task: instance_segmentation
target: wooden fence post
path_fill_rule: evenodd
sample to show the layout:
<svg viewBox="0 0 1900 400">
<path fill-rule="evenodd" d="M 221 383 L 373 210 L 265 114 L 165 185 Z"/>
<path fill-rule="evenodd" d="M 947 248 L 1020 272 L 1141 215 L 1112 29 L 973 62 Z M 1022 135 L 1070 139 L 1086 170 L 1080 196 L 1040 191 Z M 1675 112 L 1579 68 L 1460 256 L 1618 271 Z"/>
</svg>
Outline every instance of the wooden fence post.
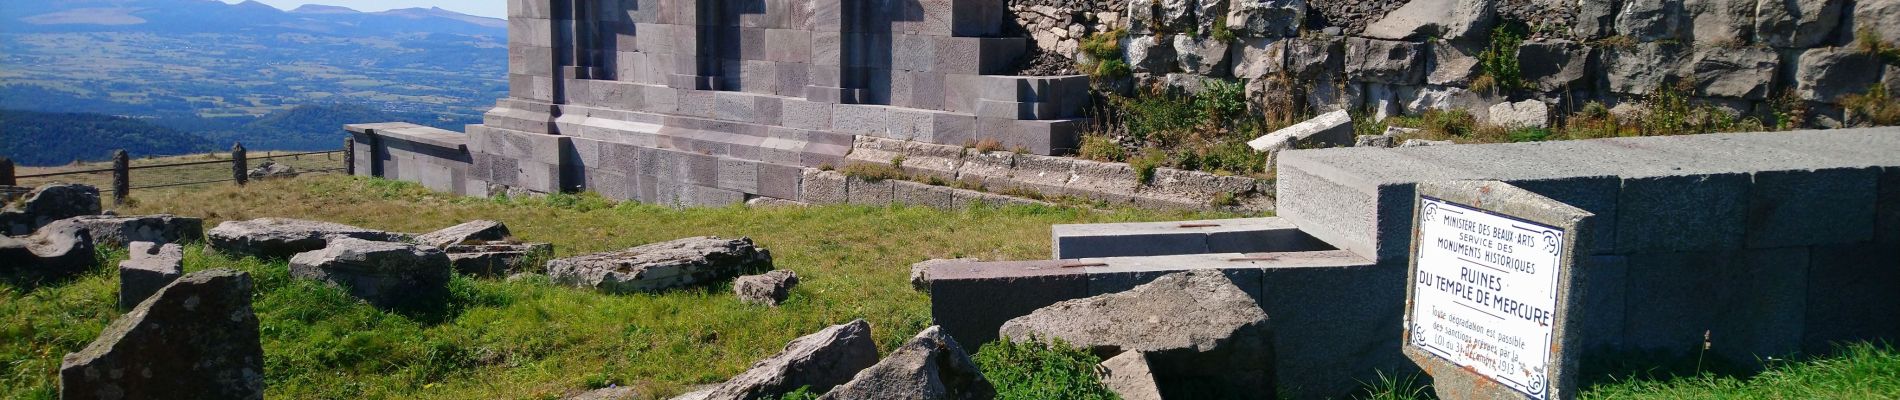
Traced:
<svg viewBox="0 0 1900 400">
<path fill-rule="evenodd" d="M 129 155 L 124 149 L 116 150 L 113 156 L 113 203 L 115 206 L 124 204 L 130 190 L 129 175 Z"/>
<path fill-rule="evenodd" d="M 0 156 L 0 186 L 17 186 L 15 171 L 13 162 L 8 158 L 4 156 Z"/>
<path fill-rule="evenodd" d="M 234 143 L 232 150 L 233 176 L 236 183 L 241 186 L 247 184 L 248 176 L 248 163 L 246 149 L 239 143 Z"/>
<path fill-rule="evenodd" d="M 356 174 L 354 144 L 355 144 L 353 136 L 346 136 L 344 141 L 343 156 L 344 168 L 346 175 L 353 176 Z"/>
</svg>

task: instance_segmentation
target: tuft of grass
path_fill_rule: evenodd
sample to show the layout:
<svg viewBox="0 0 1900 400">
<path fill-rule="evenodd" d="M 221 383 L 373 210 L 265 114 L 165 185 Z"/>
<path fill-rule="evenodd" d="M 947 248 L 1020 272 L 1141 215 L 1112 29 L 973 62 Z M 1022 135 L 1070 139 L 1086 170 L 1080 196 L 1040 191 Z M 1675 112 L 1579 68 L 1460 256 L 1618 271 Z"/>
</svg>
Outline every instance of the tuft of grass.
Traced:
<svg viewBox="0 0 1900 400">
<path fill-rule="evenodd" d="M 1479 54 L 1479 62 L 1483 72 L 1481 77 L 1483 89 L 1480 89 L 1480 82 L 1474 82 L 1471 88 L 1475 91 L 1495 90 L 1499 92 L 1509 93 L 1525 89 L 1527 86 L 1523 79 L 1517 52 L 1528 35 L 1528 29 L 1523 23 L 1505 22 L 1493 29 L 1490 42 L 1486 49 Z"/>
<path fill-rule="evenodd" d="M 1851 94 L 1844 98 L 1841 103 L 1848 111 L 1874 125 L 1879 126 L 1888 126 L 1900 124 L 1900 102 L 1890 97 L 1886 85 L 1877 83 L 1870 87 L 1865 94 Z"/>
<path fill-rule="evenodd" d="M 1100 358 L 1090 352 L 1076 348 L 1059 340 L 1033 339 L 1022 343 L 1000 340 L 983 346 L 972 358 L 981 367 L 986 378 L 996 387 L 998 400 L 1030 400 L 1053 399 L 1086 400 L 1113 400 L 1119 397 L 1101 384 Z"/>
<path fill-rule="evenodd" d="M 853 163 L 845 166 L 840 172 L 849 177 L 854 177 L 873 182 L 888 180 L 909 180 L 910 176 L 893 164 L 861 163 Z"/>
<path fill-rule="evenodd" d="M 1870 27 L 1863 27 L 1856 31 L 1854 44 L 1862 52 L 1879 58 L 1884 62 L 1891 64 L 1900 64 L 1900 45 L 1882 40 L 1878 32 Z"/>
<path fill-rule="evenodd" d="M 1084 38 L 1080 42 L 1079 48 L 1086 57 L 1078 62 L 1077 69 L 1096 79 L 1104 80 L 1117 79 L 1129 76 L 1133 71 L 1123 59 L 1120 41 L 1125 36 L 1125 31 L 1118 29 L 1097 33 Z"/>
<path fill-rule="evenodd" d="M 1130 166 L 1137 172 L 1137 185 L 1147 185 L 1152 183 L 1156 175 L 1157 170 L 1163 163 L 1167 161 L 1165 154 L 1158 152 L 1150 151 L 1135 159 L 1129 162 Z"/>
<path fill-rule="evenodd" d="M 1105 135 L 1084 135 L 1078 153 L 1079 158 L 1097 161 L 1112 162 L 1124 162 L 1127 158 L 1126 150 Z"/>
<path fill-rule="evenodd" d="M 977 151 L 982 152 L 991 152 L 1000 151 L 1004 148 L 1001 142 L 993 138 L 984 138 L 977 141 L 969 147 L 971 147 Z"/>
</svg>

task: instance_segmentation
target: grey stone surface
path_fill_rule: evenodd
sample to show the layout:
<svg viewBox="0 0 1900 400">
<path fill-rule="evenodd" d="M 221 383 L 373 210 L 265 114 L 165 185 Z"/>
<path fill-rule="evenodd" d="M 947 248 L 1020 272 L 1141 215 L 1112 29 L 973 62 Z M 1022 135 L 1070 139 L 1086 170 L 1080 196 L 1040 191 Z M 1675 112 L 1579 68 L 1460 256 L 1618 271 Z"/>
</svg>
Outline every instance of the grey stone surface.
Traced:
<svg viewBox="0 0 1900 400">
<path fill-rule="evenodd" d="M 744 276 L 735 279 L 733 285 L 735 293 L 741 301 L 747 304 L 777 306 L 786 300 L 790 294 L 790 290 L 800 282 L 798 276 L 795 272 L 788 270 L 776 270 L 764 274 Z"/>
<path fill-rule="evenodd" d="M 856 320 L 845 324 L 833 326 L 812 334 L 793 340 L 778 354 L 755 363 L 745 372 L 709 390 L 688 396 L 695 399 L 718 400 L 742 400 L 777 397 L 801 388 L 808 388 L 812 393 L 825 392 L 851 381 L 856 374 L 878 363 L 878 353 L 868 322 Z"/>
<path fill-rule="evenodd" d="M 134 242 L 129 247 L 129 259 L 119 263 L 119 309 L 130 310 L 183 275 L 182 270 L 183 248 L 176 244 L 167 244 L 161 245 L 149 242 Z"/>
<path fill-rule="evenodd" d="M 805 169 L 802 173 L 801 194 L 799 201 L 812 204 L 841 204 L 848 201 L 846 179 L 844 175 L 835 171 L 823 171 L 816 169 Z"/>
<path fill-rule="evenodd" d="M 1487 46 L 1478 42 L 1456 42 L 1441 40 L 1429 41 L 1432 61 L 1426 72 L 1426 82 L 1432 85 L 1446 85 L 1465 86 L 1469 84 L 1483 73 L 1479 57 Z"/>
<path fill-rule="evenodd" d="M 1689 33 L 1695 43 L 1719 46 L 1731 46 L 1746 43 L 1754 36 L 1754 27 L 1758 0 L 1685 0 L 1682 6 L 1690 21 Z"/>
<path fill-rule="evenodd" d="M 1423 83 L 1425 66 L 1429 49 L 1424 44 L 1398 41 L 1358 38 L 1347 38 L 1345 48 L 1345 70 L 1348 75 L 1361 81 L 1405 85 L 1414 85 Z"/>
<path fill-rule="evenodd" d="M 1526 43 L 1519 47 L 1517 52 L 1520 73 L 1525 82 L 1534 88 L 1546 92 L 1555 92 L 1590 88 L 1595 81 L 1590 69 L 1594 51 L 1588 46 L 1565 40 L 1548 40 Z"/>
<path fill-rule="evenodd" d="M 200 241 L 204 239 L 203 221 L 199 218 L 183 217 L 166 214 L 142 216 L 83 216 L 62 220 L 57 223 L 70 223 L 82 226 L 87 229 L 96 245 L 105 246 L 124 246 L 133 242 L 176 243 L 186 241 Z"/>
<path fill-rule="evenodd" d="M 1602 57 L 1603 67 L 1607 89 L 1615 93 L 1646 95 L 1659 88 L 1665 83 L 1681 77 L 1681 65 L 1686 62 L 1690 53 L 1687 49 L 1679 44 L 1667 43 L 1639 43 L 1631 46 L 1614 46 L 1603 49 Z"/>
<path fill-rule="evenodd" d="M 1105 371 L 1101 379 L 1102 384 L 1125 400 L 1162 400 L 1162 395 L 1154 374 L 1142 352 L 1136 351 L 1127 351 L 1106 360 L 1100 365 Z"/>
<path fill-rule="evenodd" d="M 300 253 L 324 248 L 328 241 L 338 238 L 350 238 L 374 241 L 404 241 L 403 235 L 334 223 L 280 218 L 261 218 L 244 221 L 228 221 L 220 224 L 206 233 L 212 249 L 235 256 L 253 256 L 261 258 L 286 258 Z"/>
<path fill-rule="evenodd" d="M 725 239 L 714 237 L 696 237 L 639 246 L 624 250 L 571 257 L 550 261 L 547 266 L 548 275 L 558 284 L 593 289 L 608 293 L 619 294 L 656 292 L 736 277 L 748 272 L 770 269 L 772 264 L 770 252 L 756 246 L 749 238 Z"/>
<path fill-rule="evenodd" d="M 35 188 L 25 196 L 23 200 L 7 205 L 0 213 L 0 233 L 13 236 L 29 235 L 45 225 L 61 220 L 74 217 L 100 214 L 101 208 L 98 189 L 91 186 L 76 184 L 50 184 Z"/>
<path fill-rule="evenodd" d="M 1232 5 L 1226 21 L 1228 28 L 1243 36 L 1267 38 L 1284 37 L 1293 37 L 1298 35 L 1306 19 L 1307 5 L 1306 0 L 1235 0 Z"/>
<path fill-rule="evenodd" d="M 919 333 L 878 363 L 860 372 L 849 382 L 833 389 L 819 399 L 915 399 L 920 400 L 949 399 L 990 399 L 996 397 L 996 391 L 964 349 L 953 339 L 935 325 Z"/>
<path fill-rule="evenodd" d="M 1535 128 L 1544 128 L 1550 125 L 1550 106 L 1538 100 L 1525 100 L 1518 102 L 1506 102 L 1493 105 L 1488 111 L 1490 124 L 1514 128 L 1530 127 Z"/>
<path fill-rule="evenodd" d="M 352 296 L 365 300 L 378 307 L 396 309 L 408 308 L 413 309 L 425 308 L 443 300 L 447 294 L 447 286 L 452 274 L 449 259 L 443 250 L 400 243 L 371 241 L 352 238 L 340 238 L 329 241 L 323 249 L 300 253 L 290 259 L 289 267 L 292 277 L 313 280 L 341 288 Z"/>
<path fill-rule="evenodd" d="M 23 281 L 44 280 L 61 280 L 80 275 L 96 267 L 95 248 L 88 230 L 82 226 L 70 224 L 54 224 L 40 229 L 30 236 L 18 238 L 0 235 L 0 278 Z"/>
<path fill-rule="evenodd" d="M 1786 48 L 1808 48 L 1824 44 L 1836 31 L 1841 21 L 1846 1 L 1832 0 L 1766 1 L 1757 2 L 1755 21 L 1757 40 L 1772 46 Z"/>
<path fill-rule="evenodd" d="M 1678 357 L 1687 357 L 1702 346 L 1706 334 L 1710 342 L 1709 355 L 1742 365 L 1758 364 L 1761 358 L 1785 356 L 1800 351 L 1805 320 L 1810 253 L 1804 248 L 1741 251 L 1650 254 L 1630 257 L 1628 299 L 1631 304 L 1650 304 L 1654 307 L 1631 307 L 1627 309 L 1625 342 L 1633 348 L 1665 352 Z"/>
<path fill-rule="evenodd" d="M 1697 95 L 1758 100 L 1767 98 L 1779 70 L 1779 57 L 1772 51 L 1750 48 L 1736 49 L 1708 50 L 1698 51 L 1690 63 L 1689 75 L 1695 78 Z"/>
<path fill-rule="evenodd" d="M 1173 40 L 1173 45 L 1181 70 L 1197 75 L 1215 77 L 1226 74 L 1228 70 L 1229 47 L 1227 43 L 1209 37 L 1193 35 L 1174 35 Z M 1215 3 L 1210 0 L 1206 3 Z"/>
<path fill-rule="evenodd" d="M 553 245 L 544 243 L 527 243 L 489 242 L 488 243 L 455 245 L 443 248 L 454 270 L 460 274 L 482 277 L 507 276 L 519 271 L 533 268 L 530 263 L 551 258 L 553 251 Z"/>
<path fill-rule="evenodd" d="M 197 272 L 180 278 L 106 327 L 97 339 L 83 349 L 65 356 L 60 366 L 60 389 L 62 398 L 139 398 L 145 396 L 177 396 L 181 398 L 264 399 L 264 355 L 261 345 L 258 320 L 252 310 L 253 285 L 248 273 L 220 269 Z"/>
<path fill-rule="evenodd" d="M 1328 113 L 1268 134 L 1248 142 L 1248 145 L 1257 151 L 1274 151 L 1303 148 L 1346 146 L 1351 145 L 1354 139 L 1351 114 L 1343 110 Z"/>
<path fill-rule="evenodd" d="M 1257 218 L 1144 223 L 1083 224 L 1056 225 L 1052 227 L 1053 259 L 1071 259 L 1216 253 L 1264 253 L 1327 250 L 1331 247 L 1303 233 L 1291 223 L 1279 218 Z"/>
<path fill-rule="evenodd" d="M 1890 0 L 1868 0 L 1854 2 L 1854 8 L 1851 14 L 1854 25 L 1852 29 L 1856 30 L 1864 28 L 1870 29 L 1882 40 L 1895 43 L 1900 43 L 1900 1 Z"/>
<path fill-rule="evenodd" d="M 506 225 L 498 221 L 486 220 L 474 220 L 415 237 L 415 244 L 441 249 L 470 242 L 486 242 L 506 240 L 510 238 L 511 234 Z"/>
<path fill-rule="evenodd" d="M 1019 342 L 1034 337 L 1062 339 L 1068 343 L 1102 353 L 1140 351 L 1164 375 L 1156 377 L 1164 394 L 1179 391 L 1218 396 L 1274 392 L 1271 363 L 1272 351 L 1267 314 L 1244 292 L 1219 271 L 1201 270 L 1167 275 L 1128 291 L 1057 303 L 1005 323 L 998 334 Z"/>
<path fill-rule="evenodd" d="M 1803 99 L 1825 102 L 1836 102 L 1850 94 L 1863 93 L 1878 81 L 1881 70 L 1879 62 L 1874 57 L 1850 48 L 1819 48 L 1808 50 L 1800 54 L 1794 75 L 1795 93 Z"/>
<path fill-rule="evenodd" d="M 1616 16 L 1615 25 L 1616 33 L 1633 39 L 1639 42 L 1651 42 L 1671 40 L 1681 40 L 1687 29 L 1681 3 L 1667 0 L 1632 0 L 1620 2 Z"/>
<path fill-rule="evenodd" d="M 930 278 L 930 270 L 938 265 L 946 265 L 963 263 L 976 262 L 977 260 L 973 258 L 960 258 L 958 259 L 934 259 L 916 263 L 911 265 L 910 282 L 913 288 L 922 292 L 929 292 Z"/>
<path fill-rule="evenodd" d="M 1381 19 L 1367 26 L 1363 34 L 1367 38 L 1390 40 L 1410 40 L 1414 41 L 1432 38 L 1451 40 L 1465 40 L 1477 38 L 1489 33 L 1496 16 L 1492 0 L 1419 0 L 1408 2 L 1403 6 L 1387 14 Z"/>
</svg>

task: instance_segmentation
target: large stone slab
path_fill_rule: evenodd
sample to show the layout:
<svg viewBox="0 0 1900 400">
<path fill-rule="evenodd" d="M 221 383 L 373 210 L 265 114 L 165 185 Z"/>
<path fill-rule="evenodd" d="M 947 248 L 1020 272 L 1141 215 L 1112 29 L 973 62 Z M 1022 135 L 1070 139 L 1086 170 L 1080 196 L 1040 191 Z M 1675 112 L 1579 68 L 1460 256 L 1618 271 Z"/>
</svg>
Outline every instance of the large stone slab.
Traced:
<svg viewBox="0 0 1900 400">
<path fill-rule="evenodd" d="M 338 238 L 351 238 L 374 241 L 404 241 L 404 235 L 334 223 L 282 218 L 262 218 L 245 221 L 226 221 L 206 233 L 212 249 L 234 256 L 252 256 L 262 258 L 286 258 L 300 253 L 324 248 L 330 240 Z"/>
<path fill-rule="evenodd" d="M 776 270 L 765 274 L 746 276 L 735 279 L 734 284 L 734 292 L 741 301 L 748 304 L 777 306 L 788 298 L 791 289 L 799 283 L 798 275 L 790 270 Z"/>
<path fill-rule="evenodd" d="M 168 244 L 160 245 L 149 242 L 133 242 L 129 248 L 129 259 L 119 263 L 119 306 L 121 310 L 130 310 L 183 275 L 182 270 L 183 248 L 177 244 Z"/>
<path fill-rule="evenodd" d="M 1053 259 L 1066 259 L 1216 253 L 1258 253 L 1327 250 L 1331 247 L 1302 232 L 1290 222 L 1279 218 L 1260 218 L 1140 223 L 1085 224 L 1068 224 L 1052 226 Z"/>
<path fill-rule="evenodd" d="M 877 364 L 860 372 L 849 382 L 826 393 L 820 400 L 873 399 L 914 399 L 918 400 L 989 399 L 996 397 L 996 390 L 985 378 L 979 368 L 960 345 L 937 326 L 932 326 L 919 333 Z"/>
<path fill-rule="evenodd" d="M 78 224 L 87 228 L 96 244 L 103 246 L 125 246 L 133 242 L 174 243 L 189 241 L 200 241 L 204 239 L 203 219 L 188 217 L 182 217 L 166 214 L 141 216 L 82 216 L 60 221 Z"/>
<path fill-rule="evenodd" d="M 470 242 L 486 242 L 507 240 L 511 235 L 506 225 L 498 221 L 486 220 L 477 220 L 460 224 L 434 232 L 417 236 L 415 242 L 421 245 L 438 248 L 445 248 Z"/>
<path fill-rule="evenodd" d="M 1326 147 L 1344 147 L 1353 145 L 1354 136 L 1351 117 L 1347 111 L 1341 110 L 1325 114 L 1249 141 L 1248 145 L 1257 151 L 1274 151 L 1288 149 Z"/>
<path fill-rule="evenodd" d="M 743 400 L 775 398 L 801 388 L 807 388 L 812 393 L 822 393 L 851 381 L 856 374 L 878 363 L 878 352 L 871 335 L 871 326 L 863 320 L 856 320 L 845 324 L 833 326 L 812 334 L 793 340 L 780 353 L 755 363 L 745 372 L 709 390 L 683 396 L 678 399 L 713 400 Z"/>
<path fill-rule="evenodd" d="M 77 184 L 51 184 L 41 186 L 28 193 L 23 200 L 0 209 L 0 234 L 15 236 L 30 235 L 41 227 L 60 220 L 80 216 L 100 214 L 102 209 L 98 189 L 92 186 Z"/>
<path fill-rule="evenodd" d="M 208 399 L 263 399 L 265 390 L 264 356 L 260 341 L 259 322 L 252 309 L 253 284 L 248 274 L 230 270 L 207 270 L 184 276 L 112 323 L 87 348 L 65 356 L 60 367 L 61 398 L 136 398 L 157 397 Z"/>
<path fill-rule="evenodd" d="M 298 254 L 290 259 L 289 265 L 291 277 L 314 280 L 342 288 L 351 295 L 383 308 L 417 308 L 429 306 L 428 302 L 442 301 L 447 293 L 447 286 L 452 274 L 448 257 L 439 249 L 402 243 L 370 241 L 352 238 L 331 239 L 325 248 Z"/>
<path fill-rule="evenodd" d="M 772 261 L 769 251 L 758 247 L 749 238 L 727 239 L 716 237 L 695 237 L 645 245 L 623 250 L 553 260 L 547 264 L 548 274 L 556 283 L 617 294 L 656 292 L 737 277 L 746 273 L 771 269 Z"/>
</svg>

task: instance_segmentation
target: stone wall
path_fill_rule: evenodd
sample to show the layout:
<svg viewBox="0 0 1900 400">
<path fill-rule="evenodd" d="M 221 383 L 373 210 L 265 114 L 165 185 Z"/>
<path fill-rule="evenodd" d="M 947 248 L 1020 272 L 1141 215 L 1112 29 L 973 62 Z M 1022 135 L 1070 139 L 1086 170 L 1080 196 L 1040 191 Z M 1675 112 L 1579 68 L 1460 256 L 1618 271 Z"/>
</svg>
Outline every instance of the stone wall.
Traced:
<svg viewBox="0 0 1900 400">
<path fill-rule="evenodd" d="M 1594 101 L 1637 114 L 1636 101 L 1669 83 L 1685 82 L 1692 102 L 1744 116 L 1767 115 L 1775 111 L 1770 101 L 1786 92 L 1794 100 L 1781 107 L 1805 106 L 1812 126 L 1835 127 L 1864 123 L 1842 112 L 1842 98 L 1880 83 L 1900 88 L 1900 68 L 1857 50 L 1854 33 L 1865 28 L 1887 42 L 1900 41 L 1900 1 L 1890 0 L 1595 0 L 1573 1 L 1533 0 L 1012 0 L 1017 23 L 1038 48 L 1076 59 L 1081 38 L 1110 31 L 1124 32 L 1120 46 L 1138 84 L 1177 86 L 1194 91 L 1200 79 L 1244 79 L 1255 98 L 1292 98 L 1316 112 L 1358 108 L 1376 116 L 1457 107 L 1484 118 L 1490 106 L 1507 101 L 1535 100 L 1557 118 Z M 1520 62 L 1523 91 L 1473 90 L 1473 82 L 1487 73 L 1478 58 L 1492 43 L 1493 29 L 1506 24 L 1525 27 L 1527 39 L 1514 49 L 1501 49 Z"/>
</svg>

